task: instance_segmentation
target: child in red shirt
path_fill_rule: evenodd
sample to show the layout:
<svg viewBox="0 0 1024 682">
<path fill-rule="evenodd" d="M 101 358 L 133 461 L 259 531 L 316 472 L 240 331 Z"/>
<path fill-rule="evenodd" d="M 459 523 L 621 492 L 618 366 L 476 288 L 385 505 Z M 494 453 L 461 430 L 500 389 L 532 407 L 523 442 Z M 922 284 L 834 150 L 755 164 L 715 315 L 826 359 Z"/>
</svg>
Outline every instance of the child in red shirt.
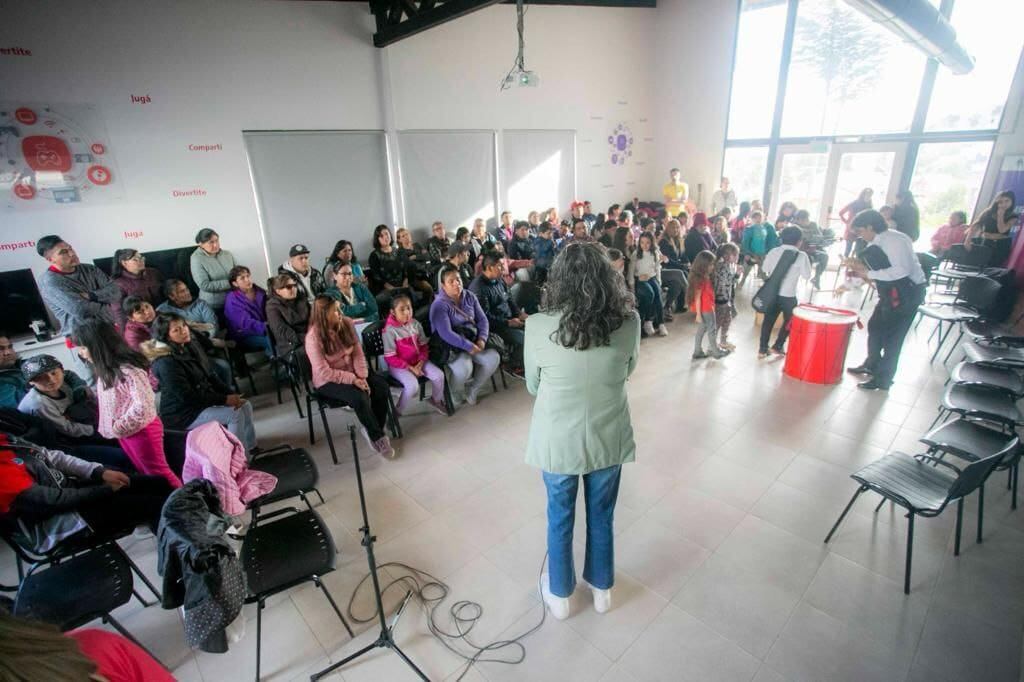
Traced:
<svg viewBox="0 0 1024 682">
<path fill-rule="evenodd" d="M 715 309 L 715 298 L 712 278 L 716 260 L 714 254 L 706 250 L 700 252 L 695 258 L 691 266 L 688 293 L 690 309 L 694 310 L 698 327 L 692 359 L 697 360 L 709 357 L 718 358 L 725 357 L 730 352 L 717 344 L 717 327 Z M 705 353 L 703 347 L 703 339 L 706 334 L 709 340 L 709 351 Z"/>
</svg>

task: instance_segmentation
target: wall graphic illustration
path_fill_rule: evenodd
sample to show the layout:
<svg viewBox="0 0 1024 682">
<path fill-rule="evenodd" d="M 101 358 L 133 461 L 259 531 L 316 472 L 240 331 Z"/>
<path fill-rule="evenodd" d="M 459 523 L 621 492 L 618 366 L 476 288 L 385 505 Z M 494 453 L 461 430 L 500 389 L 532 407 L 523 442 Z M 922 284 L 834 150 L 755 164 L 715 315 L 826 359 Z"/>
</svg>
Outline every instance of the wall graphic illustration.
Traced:
<svg viewBox="0 0 1024 682">
<path fill-rule="evenodd" d="M 0 208 L 9 212 L 83 203 L 100 203 L 122 199 L 123 185 L 101 117 L 92 105 L 74 104 L 51 105 L 15 102 L 0 102 Z"/>
<path fill-rule="evenodd" d="M 619 123 L 608 137 L 608 142 L 610 149 L 610 160 L 612 165 L 625 165 L 627 159 L 633 155 L 632 149 L 634 140 L 632 130 L 624 123 Z"/>
</svg>

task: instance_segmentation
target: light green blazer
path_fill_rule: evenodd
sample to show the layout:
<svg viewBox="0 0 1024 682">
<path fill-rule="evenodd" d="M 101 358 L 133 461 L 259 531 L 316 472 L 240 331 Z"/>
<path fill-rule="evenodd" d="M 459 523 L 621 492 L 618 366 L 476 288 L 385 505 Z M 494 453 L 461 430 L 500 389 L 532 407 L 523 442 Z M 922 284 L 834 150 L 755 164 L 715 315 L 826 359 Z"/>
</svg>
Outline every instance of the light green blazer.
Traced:
<svg viewBox="0 0 1024 682">
<path fill-rule="evenodd" d="M 536 397 L 529 434 L 526 462 L 550 473 L 579 475 L 635 460 L 635 447 L 625 383 L 635 368 L 639 353 L 640 321 L 636 313 L 612 334 L 609 346 L 593 347 L 583 351 L 566 348 L 551 339 L 560 317 L 545 313 L 530 315 L 526 323 L 524 354 L 527 389 Z"/>
</svg>

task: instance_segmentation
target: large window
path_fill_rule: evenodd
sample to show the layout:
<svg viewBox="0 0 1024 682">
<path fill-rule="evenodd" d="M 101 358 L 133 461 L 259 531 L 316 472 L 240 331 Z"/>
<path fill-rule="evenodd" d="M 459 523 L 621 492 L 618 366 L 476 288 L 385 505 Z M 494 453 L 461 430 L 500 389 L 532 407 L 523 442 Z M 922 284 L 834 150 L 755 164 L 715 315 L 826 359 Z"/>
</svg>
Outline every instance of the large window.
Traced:
<svg viewBox="0 0 1024 682">
<path fill-rule="evenodd" d="M 728 137 L 732 139 L 753 138 L 767 138 L 771 132 L 772 114 L 775 105 L 778 74 L 782 51 L 782 41 L 765 37 L 782 35 L 785 29 L 787 4 L 776 0 L 745 1 L 740 17 L 734 65 L 728 126 Z"/>
<path fill-rule="evenodd" d="M 743 0 L 739 16 L 723 174 L 729 177 L 741 197 L 765 196 L 772 211 L 783 201 L 793 201 L 828 223 L 834 221 L 836 212 L 865 187 L 872 187 L 876 206 L 892 200 L 895 192 L 910 188 L 916 193 L 922 213 L 922 242 L 957 209 L 975 214 L 978 195 L 1021 53 L 1024 0 L 930 0 L 950 19 L 960 42 L 977 62 L 971 73 L 959 76 L 857 8 L 858 3 L 841 0 Z"/>
<path fill-rule="evenodd" d="M 907 83 L 920 83 L 926 61 L 924 55 L 841 0 L 800 0 L 782 122 L 782 136 L 807 136 L 907 132 L 911 126 L 918 90 Z"/>
<path fill-rule="evenodd" d="M 1024 24 L 1024 2 L 1001 0 L 961 0 L 955 4 L 951 19 L 959 40 L 976 60 L 975 68 L 969 74 L 957 76 L 945 68 L 939 70 L 931 100 L 925 128 L 931 131 L 993 129 L 998 126 L 1017 63 L 1021 44 L 1021 28 Z"/>
<path fill-rule="evenodd" d="M 977 201 L 992 147 L 992 142 L 973 142 L 929 143 L 920 145 L 910 187 L 921 212 L 921 237 L 918 244 L 926 244 L 936 229 L 946 223 L 950 212 L 958 210 L 964 210 L 970 219 Z"/>
<path fill-rule="evenodd" d="M 729 178 L 731 187 L 742 202 L 753 199 L 762 199 L 768 158 L 768 147 L 735 147 L 726 149 L 723 167 L 723 176 Z"/>
</svg>

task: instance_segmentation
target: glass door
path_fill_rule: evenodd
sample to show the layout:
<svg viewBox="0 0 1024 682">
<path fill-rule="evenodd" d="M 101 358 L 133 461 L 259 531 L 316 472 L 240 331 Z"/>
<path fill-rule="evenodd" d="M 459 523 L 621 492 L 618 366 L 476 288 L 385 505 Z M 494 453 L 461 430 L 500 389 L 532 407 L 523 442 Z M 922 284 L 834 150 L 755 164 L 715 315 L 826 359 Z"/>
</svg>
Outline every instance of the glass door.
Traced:
<svg viewBox="0 0 1024 682">
<path fill-rule="evenodd" d="M 825 199 L 826 184 L 830 161 L 830 147 L 826 145 L 779 145 L 776 157 L 771 194 L 772 200 L 765 219 L 774 222 L 781 205 L 786 202 L 792 202 L 798 207 L 809 211 L 813 219 L 817 219 L 821 214 Z"/>
<path fill-rule="evenodd" d="M 906 144 L 900 143 L 881 144 L 837 144 L 832 146 L 829 171 L 821 214 L 820 226 L 831 228 L 838 236 L 842 236 L 844 226 L 839 216 L 840 210 L 860 195 L 864 189 L 872 189 L 872 203 L 875 209 L 887 204 L 892 206 L 905 159 Z"/>
</svg>

